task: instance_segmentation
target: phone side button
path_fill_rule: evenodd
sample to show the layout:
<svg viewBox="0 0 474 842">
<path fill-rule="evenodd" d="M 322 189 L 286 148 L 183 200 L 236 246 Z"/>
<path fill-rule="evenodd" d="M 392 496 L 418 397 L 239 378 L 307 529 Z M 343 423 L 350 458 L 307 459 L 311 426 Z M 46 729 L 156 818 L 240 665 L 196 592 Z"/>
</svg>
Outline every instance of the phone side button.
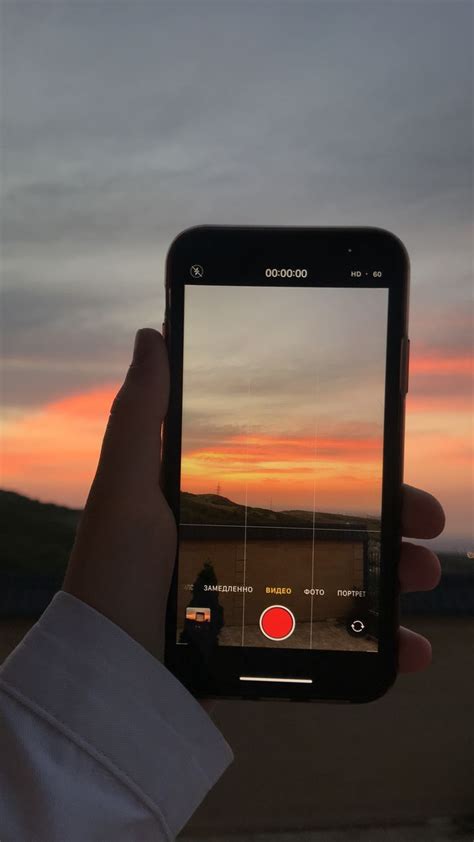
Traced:
<svg viewBox="0 0 474 842">
<path fill-rule="evenodd" d="M 405 396 L 408 390 L 408 365 L 409 345 L 409 341 L 407 337 L 402 338 L 400 353 L 400 392 L 402 396 Z"/>
<path fill-rule="evenodd" d="M 165 340 L 166 338 L 166 324 L 165 320 L 162 324 L 162 335 Z"/>
<path fill-rule="evenodd" d="M 409 385 L 409 369 L 410 347 L 410 340 L 408 337 L 407 341 L 407 345 L 406 366 L 406 373 L 405 390 L 405 394 L 408 393 Z"/>
</svg>

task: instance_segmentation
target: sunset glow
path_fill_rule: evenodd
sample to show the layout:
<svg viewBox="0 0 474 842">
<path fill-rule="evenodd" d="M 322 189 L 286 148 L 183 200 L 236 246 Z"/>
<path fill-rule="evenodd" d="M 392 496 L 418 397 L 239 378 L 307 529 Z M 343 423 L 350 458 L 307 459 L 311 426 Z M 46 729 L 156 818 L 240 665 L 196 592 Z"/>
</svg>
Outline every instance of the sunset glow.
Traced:
<svg viewBox="0 0 474 842">
<path fill-rule="evenodd" d="M 472 375 L 473 367 L 473 360 L 470 354 L 455 356 L 449 356 L 443 357 L 438 354 L 433 353 L 432 355 L 420 356 L 415 357 L 410 364 L 410 373 L 413 375 L 427 373 L 437 375 L 455 374 L 468 375 Z"/>
<path fill-rule="evenodd" d="M 288 478 L 290 474 L 294 507 L 301 508 L 312 498 L 317 468 L 317 496 L 332 506 L 346 491 L 349 497 L 362 494 L 369 508 L 377 502 L 369 493 L 376 477 L 377 455 L 382 442 L 375 437 L 346 438 L 328 437 L 318 439 L 315 460 L 314 439 L 310 435 L 302 438 L 236 434 L 220 442 L 218 447 L 191 448 L 182 456 L 183 487 L 195 493 L 215 492 L 218 481 L 223 495 L 233 498 L 241 493 L 243 479 L 247 480 L 252 504 L 288 508 Z M 65 396 L 34 411 L 21 413 L 2 424 L 2 486 L 40 499 L 82 508 L 94 475 L 111 404 L 121 384 L 117 382 Z M 439 494 L 449 501 L 458 514 L 453 526 L 460 530 L 470 518 L 472 471 L 472 395 L 467 356 L 448 359 L 444 367 L 438 354 L 418 358 L 412 349 L 410 372 L 410 391 L 407 397 L 407 420 L 405 462 L 405 481 L 432 489 L 440 486 Z M 457 394 L 443 394 L 439 374 L 454 370 L 462 377 Z M 418 394 L 419 378 L 430 381 L 431 393 Z M 345 466 L 349 463 L 354 470 L 341 472 L 341 457 Z"/>
<path fill-rule="evenodd" d="M 2 431 L 3 447 L 2 472 L 2 486 L 47 501 L 62 503 L 76 507 L 83 507 L 96 467 L 102 439 L 111 405 L 119 385 L 114 384 L 71 395 L 50 403 L 33 412 L 26 413 L 17 419 L 4 422 Z"/>
<path fill-rule="evenodd" d="M 194 493 L 202 493 L 215 487 L 217 481 L 225 491 L 225 496 L 236 496 L 240 501 L 244 485 L 254 505 L 269 506 L 269 494 L 273 505 L 297 505 L 301 508 L 312 508 L 313 493 L 324 506 L 332 505 L 330 501 L 344 498 L 348 506 L 354 494 L 365 497 L 369 493 L 371 506 L 377 505 L 378 492 L 374 494 L 374 482 L 380 481 L 381 439 L 355 439 L 317 438 L 316 447 L 314 438 L 279 438 L 269 435 L 249 436 L 237 435 L 213 449 L 199 449 L 187 451 L 182 458 L 182 487 Z"/>
<path fill-rule="evenodd" d="M 474 549 L 472 239 L 472 4 L 355 2 L 261 3 L 82 3 L 31 0 L 2 3 L 2 161 L 2 410 L 0 420 L 0 487 L 44 501 L 82 509 L 94 477 L 111 406 L 129 366 L 136 329 L 160 326 L 173 297 L 165 289 L 167 253 L 180 232 L 196 226 L 334 226 L 357 230 L 363 225 L 391 231 L 406 248 L 410 266 L 408 305 L 409 389 L 406 400 L 404 480 L 437 496 L 447 514 L 441 544 Z M 352 289 L 323 292 L 337 277 L 314 248 L 317 290 L 301 288 L 285 271 L 288 298 L 237 285 L 221 298 L 205 255 L 192 253 L 181 277 L 187 282 L 185 316 L 192 315 L 186 385 L 182 485 L 189 492 L 210 493 L 277 509 L 317 507 L 375 510 L 379 504 L 383 377 L 388 301 L 379 286 L 393 270 L 348 243 Z M 264 256 L 225 254 L 221 264 L 223 285 Z M 187 296 L 194 260 L 203 268 L 200 302 Z M 308 249 L 293 260 L 301 275 Z M 277 235 L 275 261 L 284 253 Z"/>
</svg>

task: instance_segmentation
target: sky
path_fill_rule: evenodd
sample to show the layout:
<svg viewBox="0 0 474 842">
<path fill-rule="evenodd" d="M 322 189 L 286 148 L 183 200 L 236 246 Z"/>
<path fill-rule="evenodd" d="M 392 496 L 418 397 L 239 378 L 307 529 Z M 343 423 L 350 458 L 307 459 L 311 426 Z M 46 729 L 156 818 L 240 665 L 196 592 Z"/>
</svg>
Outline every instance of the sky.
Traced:
<svg viewBox="0 0 474 842">
<path fill-rule="evenodd" d="M 380 516 L 381 508 L 385 367 L 388 295 L 385 289 L 334 289 L 204 286 L 187 285 L 185 292 L 182 458 L 181 489 L 193 493 L 219 493 L 241 504 L 284 510 L 299 509 Z M 213 310 L 220 316 L 210 332 L 208 313 Z"/>
<path fill-rule="evenodd" d="M 2 486 L 47 501 L 82 507 L 92 480 L 111 403 L 129 364 L 135 331 L 142 326 L 161 327 L 164 307 L 163 273 L 167 246 L 180 230 L 199 223 L 302 225 L 377 225 L 393 231 L 405 243 L 411 260 L 410 334 L 411 342 L 410 390 L 407 399 L 405 480 L 437 494 L 448 515 L 442 543 L 472 548 L 473 475 L 472 446 L 472 5 L 468 2 L 340 0 L 328 2 L 148 2 L 117 0 L 99 3 L 2 1 L 0 8 L 1 179 L 2 370 Z"/>
</svg>

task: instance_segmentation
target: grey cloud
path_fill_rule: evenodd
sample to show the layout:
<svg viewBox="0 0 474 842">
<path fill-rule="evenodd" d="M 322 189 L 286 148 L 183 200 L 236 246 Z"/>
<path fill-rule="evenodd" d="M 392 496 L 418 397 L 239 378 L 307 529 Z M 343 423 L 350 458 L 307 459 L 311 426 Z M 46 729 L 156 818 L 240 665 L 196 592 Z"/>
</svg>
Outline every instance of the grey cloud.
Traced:
<svg viewBox="0 0 474 842">
<path fill-rule="evenodd" d="M 5 407 L 11 406 L 24 411 L 34 410 L 51 402 L 71 395 L 107 384 L 116 379 L 119 383 L 121 375 L 118 366 L 114 369 L 108 368 L 104 362 L 102 379 L 99 365 L 96 371 L 92 371 L 71 366 L 58 371 L 51 365 L 38 364 L 32 361 L 28 368 L 21 369 L 5 367 L 2 376 L 2 402 Z M 121 370 L 124 376 L 126 370 L 125 366 Z M 106 350 L 102 357 L 106 358 Z"/>
<path fill-rule="evenodd" d="M 104 378 L 120 361 L 134 322 L 162 309 L 159 273 L 168 242 L 184 227 L 201 222 L 300 224 L 380 224 L 396 231 L 408 245 L 413 267 L 412 335 L 437 343 L 433 329 L 423 324 L 427 309 L 440 314 L 445 303 L 469 295 L 471 130 L 470 8 L 465 3 L 431 5 L 427 16 L 425 4 L 381 4 L 376 2 L 223 4 L 199 2 L 120 3 L 111 14 L 108 4 L 10 3 L 3 8 L 2 80 L 5 200 L 2 215 L 2 249 L 7 267 L 5 343 L 8 352 L 42 357 L 42 373 L 7 374 L 7 398 L 23 404 L 34 400 L 39 376 L 43 393 L 92 383 L 103 374 L 80 370 L 93 359 L 104 359 Z M 75 361 L 68 383 L 46 365 L 62 353 Z M 69 254 L 78 255 L 77 271 L 66 265 L 64 283 L 50 278 Z M 456 283 L 450 281 L 443 263 L 448 255 Z M 81 255 L 95 254 L 96 264 L 81 264 Z M 122 282 L 115 283 L 119 262 Z"/>
<path fill-rule="evenodd" d="M 471 403 L 472 401 L 472 375 L 467 373 L 463 374 L 450 373 L 446 374 L 433 372 L 431 375 L 427 375 L 419 373 L 415 373 L 410 377 L 411 383 L 410 387 L 417 397 L 433 397 L 434 394 L 441 402 L 446 398 L 467 397 L 471 388 Z"/>
<path fill-rule="evenodd" d="M 158 293 L 152 300 L 145 289 L 141 301 L 136 289 L 122 292 L 119 306 L 116 299 L 111 306 L 110 293 L 100 287 L 95 291 L 74 287 L 32 290 L 18 286 L 7 288 L 3 295 L 2 322 L 2 353 L 3 357 L 2 398 L 5 405 L 25 408 L 39 406 L 59 397 L 122 380 L 130 361 L 135 330 L 143 326 L 152 326 L 160 329 L 163 309 L 163 302 Z"/>
<path fill-rule="evenodd" d="M 318 386 L 314 364 L 308 359 L 304 365 L 268 370 L 263 369 L 252 376 L 250 389 L 253 403 L 258 399 L 262 406 L 267 406 L 270 412 L 273 403 L 280 404 L 283 396 L 285 402 L 294 401 L 308 402 L 308 388 L 310 383 L 313 387 L 314 395 L 318 395 Z M 211 402 L 213 398 L 217 400 L 231 396 L 240 401 L 244 400 L 249 391 L 248 378 L 242 368 L 236 367 L 232 369 L 220 364 L 217 371 L 201 372 L 186 376 L 186 388 L 194 395 L 204 395 Z M 363 383 L 354 381 L 354 370 L 348 369 L 347 361 L 342 361 L 338 364 L 334 364 L 329 371 L 325 368 L 324 382 L 319 385 L 319 393 L 327 397 L 336 395 L 342 391 L 347 393 L 353 390 L 356 394 L 362 387 L 371 391 L 380 381 L 380 365 L 376 362 L 373 366 L 365 365 Z"/>
<path fill-rule="evenodd" d="M 432 303 L 428 306 L 420 301 L 420 312 L 416 312 L 417 333 L 411 344 L 411 353 L 413 360 L 417 355 L 424 356 L 435 353 L 448 357 L 456 355 L 472 356 L 474 340 L 472 302 L 473 304 L 472 287 L 472 274 L 460 280 L 456 275 L 452 275 L 452 282 L 455 292 L 454 299 L 459 296 L 459 300 L 442 307 L 436 303 Z"/>
<path fill-rule="evenodd" d="M 215 416 L 207 412 L 203 412 L 187 407 L 183 422 L 183 438 L 185 451 L 217 446 L 223 442 L 227 442 L 236 436 L 242 436 L 242 423 L 216 423 Z M 336 421 L 333 416 L 329 417 L 321 413 L 318 425 L 318 436 L 330 436 L 354 439 L 377 436 L 381 433 L 380 425 L 375 421 Z M 312 436 L 315 430 L 313 425 L 305 425 L 304 420 L 297 428 L 293 427 L 288 432 L 289 438 Z M 250 435 L 262 433 L 270 435 L 275 433 L 267 424 L 252 424 L 248 431 Z M 277 436 L 285 436 L 280 429 Z"/>
</svg>

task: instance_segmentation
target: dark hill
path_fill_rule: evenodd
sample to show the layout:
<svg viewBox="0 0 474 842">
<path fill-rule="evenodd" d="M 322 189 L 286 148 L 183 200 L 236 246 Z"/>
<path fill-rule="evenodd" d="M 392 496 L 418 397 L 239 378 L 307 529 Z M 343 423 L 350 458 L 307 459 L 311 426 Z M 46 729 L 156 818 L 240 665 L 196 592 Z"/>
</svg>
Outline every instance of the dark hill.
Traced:
<svg viewBox="0 0 474 842">
<path fill-rule="evenodd" d="M 0 490 L 0 617 L 39 616 L 61 584 L 74 539 L 81 511 L 49 503 L 44 503 L 13 492 Z M 404 594 L 401 601 L 402 613 L 451 614 L 463 615 L 474 611 L 474 560 L 468 558 L 466 552 L 439 552 L 443 573 L 441 584 L 431 592 Z M 216 494 L 198 495 L 183 492 L 181 518 L 183 522 L 226 524 L 242 524 L 244 515 L 244 506 Z M 250 508 L 247 513 L 249 525 L 306 526 L 312 522 L 313 512 L 301 511 L 276 512 L 261 508 Z M 347 530 L 348 523 L 358 526 L 376 521 L 350 516 L 319 512 L 315 516 L 319 527 L 326 523 L 334 527 L 336 523 Z"/>
<path fill-rule="evenodd" d="M 35 500 L 12 491 L 0 490 L 0 570 L 50 574 L 59 574 L 64 571 L 74 542 L 76 528 L 81 514 L 81 510 Z M 215 494 L 196 495 L 184 491 L 181 496 L 181 521 L 187 523 L 243 524 L 245 507 L 226 498 Z M 313 512 L 299 510 L 278 512 L 262 508 L 249 508 L 247 512 L 247 525 L 307 526 L 312 522 Z M 456 552 L 438 552 L 444 571 L 471 576 L 474 572 L 474 560 L 466 558 L 466 553 Z M 321 512 L 316 512 L 317 526 L 339 524 L 343 527 L 367 525 L 371 528 L 377 523 L 375 519 Z"/>
<path fill-rule="evenodd" d="M 186 523 L 241 525 L 245 522 L 245 506 L 215 494 L 194 494 L 184 491 L 181 495 L 181 522 Z M 251 526 L 282 526 L 307 527 L 312 525 L 313 519 L 313 512 L 300 510 L 288 511 L 274 511 L 270 509 L 255 507 L 247 507 L 247 524 Z M 360 517 L 335 513 L 315 512 L 315 521 L 319 527 L 327 526 L 331 527 L 340 526 L 346 528 L 366 526 L 370 524 L 372 529 L 378 525 L 377 519 Z"/>
<path fill-rule="evenodd" d="M 49 503 L 44 503 L 10 491 L 0 490 L 0 569 L 27 572 L 55 574 L 64 571 L 74 542 L 76 526 L 82 511 Z"/>
<path fill-rule="evenodd" d="M 76 528 L 81 514 L 81 510 L 44 502 L 7 490 L 0 490 L 0 538 L 1 544 L 0 569 L 27 573 L 58 574 L 64 571 L 74 542 Z M 183 492 L 181 496 L 181 521 L 185 523 L 199 523 L 235 525 L 244 524 L 245 507 L 225 497 L 215 494 L 203 494 L 199 495 Z M 300 511 L 276 512 L 266 508 L 248 507 L 247 512 L 247 525 L 252 526 L 308 526 L 312 524 L 313 512 Z M 367 519 L 332 513 L 316 512 L 316 521 L 319 527 L 324 525 L 345 527 L 366 525 Z"/>
</svg>

